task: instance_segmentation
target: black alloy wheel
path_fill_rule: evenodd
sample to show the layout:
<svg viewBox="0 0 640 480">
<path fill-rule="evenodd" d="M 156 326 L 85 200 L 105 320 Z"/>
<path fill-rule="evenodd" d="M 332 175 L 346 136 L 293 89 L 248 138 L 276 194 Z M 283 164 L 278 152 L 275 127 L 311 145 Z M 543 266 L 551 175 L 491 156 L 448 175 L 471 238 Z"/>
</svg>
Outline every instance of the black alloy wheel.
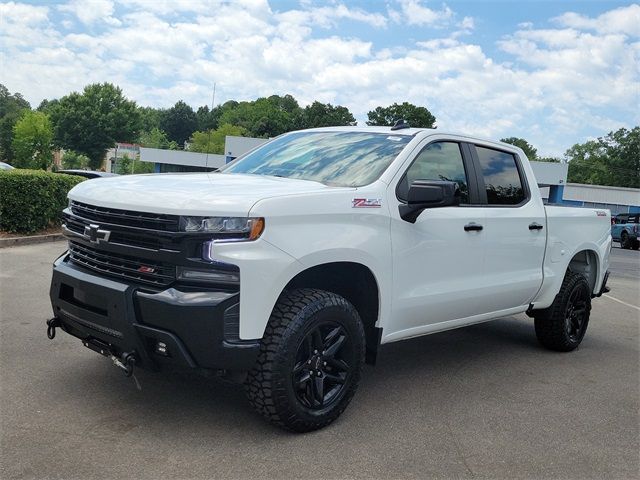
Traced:
<svg viewBox="0 0 640 480">
<path fill-rule="evenodd" d="M 292 380 L 297 400 L 306 408 L 317 410 L 329 407 L 341 398 L 344 393 L 353 362 L 353 346 L 350 336 L 344 327 L 334 322 L 329 321 L 315 326 L 304 337 L 298 346 L 295 362 L 292 371 Z"/>
<path fill-rule="evenodd" d="M 332 292 L 317 289 L 304 288 L 283 292 L 272 312 L 261 343 L 261 347 L 255 366 L 248 372 L 245 387 L 248 399 L 256 411 L 272 423 L 285 429 L 297 432 L 306 432 L 325 427 L 338 418 L 350 403 L 358 386 L 365 357 L 365 336 L 363 323 L 355 307 L 343 297 Z"/>
<path fill-rule="evenodd" d="M 548 349 L 565 352 L 572 351 L 580 345 L 586 333 L 589 321 L 591 306 L 591 287 L 586 277 L 581 273 L 568 271 L 565 276 L 562 285 L 551 306 L 545 309 L 539 310 L 533 312 L 536 336 L 541 344 Z"/>
<path fill-rule="evenodd" d="M 587 302 L 590 296 L 588 289 L 584 283 L 579 283 L 571 292 L 567 304 L 565 315 L 565 322 L 567 335 L 572 342 L 579 342 L 584 335 L 584 331 L 586 327 L 586 321 L 588 317 L 587 308 Z"/>
</svg>

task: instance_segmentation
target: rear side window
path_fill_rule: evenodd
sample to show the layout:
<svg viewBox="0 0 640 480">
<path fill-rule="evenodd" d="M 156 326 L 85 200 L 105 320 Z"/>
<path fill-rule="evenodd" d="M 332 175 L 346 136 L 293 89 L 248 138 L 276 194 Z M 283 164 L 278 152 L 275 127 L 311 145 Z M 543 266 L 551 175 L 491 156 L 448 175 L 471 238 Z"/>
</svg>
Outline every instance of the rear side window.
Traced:
<svg viewBox="0 0 640 480">
<path fill-rule="evenodd" d="M 468 183 L 465 171 L 462 154 L 458 143 L 450 142 L 436 142 L 428 145 L 420 152 L 405 174 L 405 175 L 398 187 L 397 194 L 401 200 L 406 200 L 409 187 L 414 180 L 435 180 L 452 181 L 458 183 L 460 190 L 460 203 L 464 204 L 468 202 Z"/>
<path fill-rule="evenodd" d="M 495 205 L 515 205 L 524 201 L 526 197 L 522 181 L 517 167 L 516 160 L 513 154 L 478 146 L 476 146 L 476 150 L 485 184 L 488 204 Z"/>
</svg>

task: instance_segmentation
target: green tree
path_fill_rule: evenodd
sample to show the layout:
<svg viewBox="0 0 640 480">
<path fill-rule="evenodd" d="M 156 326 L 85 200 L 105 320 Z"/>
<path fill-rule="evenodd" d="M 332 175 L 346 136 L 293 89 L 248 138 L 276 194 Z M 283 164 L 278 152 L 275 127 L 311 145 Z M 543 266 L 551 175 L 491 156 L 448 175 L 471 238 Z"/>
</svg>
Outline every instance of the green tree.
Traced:
<svg viewBox="0 0 640 480">
<path fill-rule="evenodd" d="M 201 131 L 194 132 L 194 133 L 189 141 L 189 150 L 194 152 L 220 154 L 224 154 L 225 140 L 227 135 L 232 136 L 245 136 L 247 132 L 244 128 L 228 124 L 223 124 L 217 130 Z"/>
<path fill-rule="evenodd" d="M 640 127 L 637 126 L 630 130 L 622 128 L 603 137 L 580 144 L 576 144 L 566 151 L 565 156 L 569 163 L 568 182 L 636 188 L 640 188 Z"/>
<path fill-rule="evenodd" d="M 502 142 L 510 144 L 518 147 L 522 149 L 530 161 L 538 161 L 537 153 L 537 149 L 527 141 L 525 139 L 516 137 L 509 137 L 499 140 Z"/>
<path fill-rule="evenodd" d="M 0 161 L 13 162 L 13 151 L 12 147 L 13 137 L 13 128 L 24 110 L 30 109 L 30 104 L 18 93 L 11 94 L 4 85 L 0 84 Z"/>
<path fill-rule="evenodd" d="M 153 163 L 145 162 L 132 158 L 126 154 L 122 157 L 118 157 L 116 165 L 115 172 L 121 175 L 136 174 L 152 173 L 154 167 Z"/>
<path fill-rule="evenodd" d="M 142 131 L 146 131 L 148 132 L 154 129 L 160 129 L 160 125 L 162 116 L 166 110 L 161 109 L 157 109 L 152 107 L 138 107 L 138 111 L 140 115 L 141 120 L 141 124 L 140 126 Z"/>
<path fill-rule="evenodd" d="M 368 118 L 367 125 L 388 126 L 393 126 L 396 121 L 402 119 L 406 120 L 411 127 L 422 128 L 435 128 L 436 117 L 426 108 L 414 105 L 404 101 L 402 104 L 395 103 L 387 107 L 377 107 L 373 110 L 367 113 Z"/>
<path fill-rule="evenodd" d="M 300 120 L 296 128 L 311 128 L 331 126 L 346 126 L 355 123 L 355 118 L 347 108 L 339 105 L 334 106 L 328 103 L 326 104 L 315 101 L 300 111 Z"/>
<path fill-rule="evenodd" d="M 176 142 L 169 140 L 165 132 L 164 132 L 158 128 L 154 128 L 150 131 L 144 131 L 140 134 L 138 142 L 141 146 L 145 147 L 163 149 L 177 150 L 178 146 Z"/>
<path fill-rule="evenodd" d="M 42 169 L 46 170 L 51 166 L 53 159 L 53 131 L 51 123 L 47 115 L 41 112 L 28 110 L 27 109 L 13 127 L 13 136 L 12 147 L 14 154 L 14 162 L 15 166 L 23 168 Z"/>
<path fill-rule="evenodd" d="M 172 107 L 161 114 L 160 127 L 167 135 L 169 139 L 176 142 L 180 148 L 183 148 L 184 143 L 192 134 L 197 129 L 198 123 L 197 115 L 190 106 L 185 103 L 184 101 L 180 100 Z"/>
<path fill-rule="evenodd" d="M 290 95 L 281 96 L 273 95 L 267 98 L 259 98 L 254 101 L 231 104 L 228 102 L 223 105 L 225 109 L 220 117 L 219 124 L 225 124 L 236 125 L 246 129 L 249 136 L 260 137 L 273 137 L 294 129 L 299 116 L 300 109 L 295 99 Z"/>
<path fill-rule="evenodd" d="M 65 152 L 62 158 L 62 164 L 63 168 L 68 169 L 86 169 L 89 167 L 90 159 L 85 155 L 70 150 Z"/>
<path fill-rule="evenodd" d="M 108 83 L 92 84 L 85 87 L 82 94 L 75 92 L 61 98 L 57 106 L 51 110 L 51 116 L 54 127 L 56 144 L 63 148 L 73 150 L 86 155 L 90 160 L 90 168 L 98 170 L 101 165 L 106 152 L 110 148 L 117 142 L 133 142 L 137 137 L 140 130 L 140 114 L 135 102 L 127 100 L 123 95 L 120 88 Z"/>
</svg>

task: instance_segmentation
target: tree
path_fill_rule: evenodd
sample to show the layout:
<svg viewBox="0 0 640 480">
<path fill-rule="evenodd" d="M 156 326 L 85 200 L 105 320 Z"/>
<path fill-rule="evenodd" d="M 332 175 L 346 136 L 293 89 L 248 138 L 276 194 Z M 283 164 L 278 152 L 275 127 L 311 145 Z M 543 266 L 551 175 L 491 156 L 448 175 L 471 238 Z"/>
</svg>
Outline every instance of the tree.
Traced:
<svg viewBox="0 0 640 480">
<path fill-rule="evenodd" d="M 18 93 L 10 94 L 9 90 L 4 85 L 0 84 L 0 160 L 12 163 L 13 159 L 13 151 L 12 147 L 13 137 L 13 128 L 25 109 L 30 109 L 30 104 Z"/>
<path fill-rule="evenodd" d="M 140 128 L 141 118 L 135 102 L 127 100 L 123 95 L 120 88 L 108 83 L 87 85 L 81 93 L 74 92 L 60 99 L 59 103 L 51 111 L 51 116 L 54 127 L 56 144 L 63 148 L 76 151 L 89 157 L 91 169 L 99 169 L 107 150 L 113 147 L 116 142 L 132 142 L 137 138 Z"/>
<path fill-rule="evenodd" d="M 133 159 L 126 154 L 124 156 L 117 159 L 116 165 L 115 172 L 121 175 L 136 174 L 152 173 L 154 167 L 153 163 L 140 161 L 140 160 Z"/>
<path fill-rule="evenodd" d="M 244 128 L 250 136 L 267 138 L 276 136 L 291 130 L 295 129 L 296 121 L 299 117 L 299 107 L 296 100 L 290 95 L 281 96 L 273 95 L 267 98 L 259 98 L 254 101 L 237 103 L 233 105 L 228 102 L 223 105 L 225 108 L 218 123 L 236 125 Z"/>
<path fill-rule="evenodd" d="M 367 112 L 368 120 L 366 125 L 389 126 L 393 126 L 396 121 L 402 119 L 406 120 L 411 127 L 424 128 L 435 128 L 436 119 L 427 108 L 416 106 L 407 102 L 400 104 L 395 103 L 387 107 L 376 107 L 375 110 Z"/>
<path fill-rule="evenodd" d="M 247 132 L 244 128 L 228 124 L 223 124 L 217 130 L 201 131 L 195 132 L 189 141 L 189 150 L 194 152 L 220 154 L 224 154 L 225 140 L 227 135 L 232 136 L 245 136 Z"/>
<path fill-rule="evenodd" d="M 301 111 L 300 118 L 297 128 L 311 128 L 331 126 L 346 126 L 355 123 L 355 118 L 347 108 L 339 105 L 335 106 L 328 103 L 324 104 L 315 100 L 313 103 L 307 106 Z"/>
<path fill-rule="evenodd" d="M 12 147 L 14 155 L 14 162 L 15 166 L 23 168 L 42 169 L 46 170 L 51 166 L 53 159 L 53 131 L 51 123 L 47 115 L 41 112 L 27 110 L 16 123 L 13 128 L 13 136 Z"/>
<path fill-rule="evenodd" d="M 138 142 L 141 146 L 145 147 L 163 149 L 177 150 L 178 146 L 176 142 L 169 140 L 165 132 L 157 128 L 154 128 L 150 131 L 144 131 L 140 134 Z"/>
<path fill-rule="evenodd" d="M 510 144 L 518 147 L 522 149 L 527 157 L 531 161 L 538 161 L 537 153 L 537 149 L 527 141 L 525 139 L 516 137 L 509 137 L 499 140 L 502 142 Z"/>
<path fill-rule="evenodd" d="M 165 131 L 169 139 L 176 142 L 182 148 L 185 142 L 192 134 L 197 129 L 198 123 L 197 115 L 190 106 L 183 101 L 179 100 L 174 106 L 167 110 L 161 115 L 160 122 L 160 128 Z"/>
<path fill-rule="evenodd" d="M 62 164 L 63 168 L 68 169 L 86 169 L 89 167 L 90 159 L 85 155 L 80 154 L 76 152 L 70 150 L 65 152 L 62 158 Z"/>
<path fill-rule="evenodd" d="M 154 129 L 160 129 L 160 124 L 162 116 L 166 110 L 161 109 L 157 109 L 152 107 L 137 107 L 140 114 L 141 122 L 141 130 L 149 132 Z"/>
<path fill-rule="evenodd" d="M 580 144 L 576 144 L 566 151 L 565 156 L 569 163 L 568 182 L 636 188 L 640 188 L 640 127 L 636 127 L 630 130 L 622 128 L 603 137 Z"/>
</svg>

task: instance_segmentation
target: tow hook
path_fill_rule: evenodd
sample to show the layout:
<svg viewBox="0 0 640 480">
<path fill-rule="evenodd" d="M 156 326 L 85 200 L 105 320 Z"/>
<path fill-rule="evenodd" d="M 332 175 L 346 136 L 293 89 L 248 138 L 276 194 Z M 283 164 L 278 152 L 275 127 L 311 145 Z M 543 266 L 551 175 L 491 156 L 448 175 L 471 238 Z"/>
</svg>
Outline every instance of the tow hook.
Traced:
<svg viewBox="0 0 640 480">
<path fill-rule="evenodd" d="M 47 337 L 51 340 L 55 338 L 56 330 L 55 332 L 56 327 L 60 327 L 61 325 L 60 320 L 56 317 L 50 319 L 46 321 L 47 327 Z"/>
<path fill-rule="evenodd" d="M 132 353 L 123 353 L 120 359 L 112 354 L 110 357 L 115 366 L 123 370 L 126 377 L 132 377 L 133 373 L 136 362 L 136 356 Z"/>
</svg>

